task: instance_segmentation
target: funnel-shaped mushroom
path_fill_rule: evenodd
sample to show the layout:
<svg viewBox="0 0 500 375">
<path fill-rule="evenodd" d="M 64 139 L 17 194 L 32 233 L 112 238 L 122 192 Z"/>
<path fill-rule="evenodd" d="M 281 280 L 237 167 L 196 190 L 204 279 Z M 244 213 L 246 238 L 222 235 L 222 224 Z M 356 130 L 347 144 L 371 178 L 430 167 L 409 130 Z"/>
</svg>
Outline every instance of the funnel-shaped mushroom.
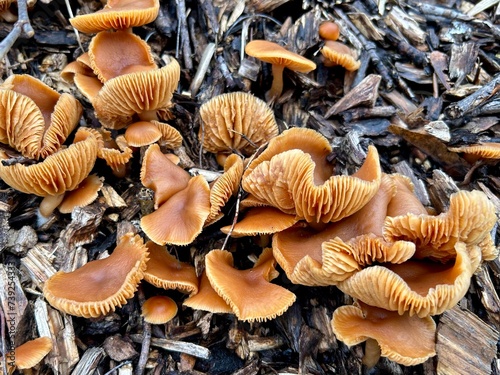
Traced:
<svg viewBox="0 0 500 375">
<path fill-rule="evenodd" d="M 231 253 L 221 250 L 212 250 L 205 258 L 207 275 L 211 285 L 215 290 L 231 307 L 238 319 L 245 321 L 263 321 L 276 318 L 281 315 L 292 305 L 296 298 L 293 293 L 280 286 L 270 283 L 271 280 L 278 276 L 275 266 L 276 262 L 273 257 L 271 249 L 265 249 L 252 269 L 244 270 L 238 270 L 233 267 L 233 258 Z"/>
<path fill-rule="evenodd" d="M 59 271 L 46 281 L 43 292 L 45 297 L 50 304 L 59 310 L 69 314 L 89 318 L 105 315 L 126 303 L 134 294 L 139 283 L 143 278 L 149 251 L 139 236 L 130 233 L 123 236 L 110 256 L 104 259 L 92 261 L 72 272 L 66 273 Z"/>
<path fill-rule="evenodd" d="M 191 296 L 184 301 L 182 305 L 189 307 L 193 309 L 198 310 L 208 311 L 214 313 L 232 313 L 233 311 L 229 305 L 225 301 L 221 296 L 219 296 L 211 285 L 205 271 L 204 270 L 200 277 L 199 288 L 197 294 Z"/>
<path fill-rule="evenodd" d="M 242 92 L 235 92 L 216 96 L 203 104 L 200 108 L 201 125 L 199 132 L 199 137 L 204 149 L 213 153 L 230 153 L 237 151 L 247 156 L 253 153 L 259 147 L 278 135 L 278 127 L 271 109 L 265 102 L 248 93 Z"/>
<path fill-rule="evenodd" d="M 420 318 L 416 316 L 410 316 L 407 312 L 401 315 L 393 311 L 389 311 L 357 302 L 354 306 L 343 306 L 336 309 L 332 317 L 332 328 L 337 338 L 350 346 L 355 345 L 370 339 L 375 340 L 380 347 L 381 355 L 389 359 L 406 366 L 411 366 L 425 362 L 429 358 L 435 356 L 435 336 L 436 326 L 432 318 L 428 316 Z"/>
<path fill-rule="evenodd" d="M 111 29 L 116 30 L 121 30 L 144 25 L 155 20 L 158 15 L 159 9 L 159 0 L 142 0 L 138 1 L 120 0 L 108 0 L 104 8 L 96 12 L 84 15 L 79 15 L 70 19 L 72 26 L 84 33 L 94 33 Z"/>
<path fill-rule="evenodd" d="M 24 156 L 35 160 L 49 156 L 57 151 L 70 133 L 74 130 L 81 116 L 82 108 L 79 102 L 72 96 L 68 94 L 59 94 L 39 80 L 27 75 L 12 75 L 0 87 L 0 142 L 9 145 L 19 151 Z"/>
<path fill-rule="evenodd" d="M 273 80 L 271 88 L 268 94 L 268 102 L 273 102 L 281 95 L 283 88 L 283 74 L 284 68 L 303 73 L 308 73 L 316 68 L 316 64 L 312 61 L 302 56 L 287 50 L 278 44 L 263 40 L 255 40 L 248 43 L 245 48 L 245 52 L 249 55 L 268 63 L 272 64 Z"/>
</svg>

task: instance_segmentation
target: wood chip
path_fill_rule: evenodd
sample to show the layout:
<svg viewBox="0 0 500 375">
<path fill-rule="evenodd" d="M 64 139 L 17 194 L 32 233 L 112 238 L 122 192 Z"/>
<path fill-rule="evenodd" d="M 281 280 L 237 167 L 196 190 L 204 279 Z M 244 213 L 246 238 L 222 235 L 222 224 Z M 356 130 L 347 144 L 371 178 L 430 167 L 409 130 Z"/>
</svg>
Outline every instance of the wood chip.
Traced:
<svg viewBox="0 0 500 375">
<path fill-rule="evenodd" d="M 109 207 L 116 208 L 123 208 L 127 206 L 127 205 L 123 198 L 118 194 L 114 188 L 107 184 L 104 184 L 101 189 L 101 194 L 103 195 L 105 204 Z"/>
<path fill-rule="evenodd" d="M 159 347 L 165 350 L 188 354 L 198 358 L 208 359 L 210 356 L 210 350 L 204 347 L 188 342 L 178 341 L 166 339 L 156 338 L 151 338 L 151 345 L 154 346 Z M 142 335 L 134 334 L 130 336 L 133 341 L 137 343 L 142 343 Z"/>
<path fill-rule="evenodd" d="M 86 350 L 81 359 L 78 363 L 71 375 L 84 375 L 93 374 L 96 370 L 99 364 L 104 358 L 106 354 L 104 349 L 100 347 L 93 347 Z"/>
</svg>

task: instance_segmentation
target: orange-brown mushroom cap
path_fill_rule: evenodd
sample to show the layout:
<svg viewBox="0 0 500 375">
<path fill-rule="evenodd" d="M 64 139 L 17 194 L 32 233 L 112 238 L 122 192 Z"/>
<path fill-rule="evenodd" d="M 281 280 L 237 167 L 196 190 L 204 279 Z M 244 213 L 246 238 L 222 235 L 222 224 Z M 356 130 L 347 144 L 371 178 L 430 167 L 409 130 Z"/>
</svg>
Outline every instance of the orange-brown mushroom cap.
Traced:
<svg viewBox="0 0 500 375">
<path fill-rule="evenodd" d="M 448 150 L 459 153 L 463 153 L 466 160 L 472 163 L 480 159 L 492 159 L 496 160 L 500 159 L 500 143 L 488 142 L 490 143 L 484 143 L 464 146 L 456 147 L 448 147 Z"/>
<path fill-rule="evenodd" d="M 127 29 L 133 27 L 141 26 L 151 22 L 158 16 L 159 8 L 159 0 L 141 0 L 137 1 L 123 0 L 109 0 L 104 8 L 96 12 L 84 15 L 79 15 L 70 19 L 72 26 L 84 33 L 94 33 L 111 29 L 116 30 Z"/>
<path fill-rule="evenodd" d="M 334 311 L 332 318 L 332 328 L 337 338 L 350 346 L 358 344 L 370 338 L 375 339 L 380 347 L 382 356 L 406 366 L 411 366 L 425 362 L 429 358 L 435 356 L 435 337 L 436 325 L 432 318 L 428 316 L 421 318 L 406 313 L 401 315 L 393 311 L 389 311 L 357 302 L 354 306 L 341 306 Z"/>
<path fill-rule="evenodd" d="M 104 141 L 104 146 L 99 150 L 98 157 L 106 161 L 106 163 L 112 170 L 114 175 L 121 178 L 125 176 L 127 164 L 131 159 L 133 154 L 132 150 L 128 145 L 125 138 L 122 134 L 114 139 L 112 139 L 109 131 L 101 129 L 101 133 Z"/>
<path fill-rule="evenodd" d="M 354 71 L 360 68 L 361 62 L 357 58 L 356 53 L 350 48 L 344 44 L 336 41 L 327 40 L 324 46 L 321 50 L 321 52 L 326 59 L 325 66 L 330 66 L 339 65 L 343 67 L 349 71 Z"/>
<path fill-rule="evenodd" d="M 53 347 L 53 343 L 51 337 L 39 337 L 39 338 L 32 340 L 26 342 L 15 349 L 15 363 L 17 368 L 21 370 L 24 369 L 30 369 L 36 365 L 51 351 Z"/>
<path fill-rule="evenodd" d="M 198 135 L 204 149 L 212 153 L 225 152 L 232 152 L 237 150 L 247 156 L 254 152 L 260 146 L 267 142 L 278 134 L 278 127 L 272 110 L 265 102 L 248 93 L 242 92 L 235 92 L 215 96 L 200 106 L 200 112 L 201 124 Z"/>
<path fill-rule="evenodd" d="M 151 240 L 160 245 L 170 244 L 181 245 L 187 245 L 194 241 L 194 240 L 202 230 L 210 211 L 210 190 L 207 182 L 202 175 L 191 178 L 186 188 L 173 195 L 154 212 L 142 217 L 140 224 L 141 228 Z"/>
<path fill-rule="evenodd" d="M 328 40 L 336 41 L 339 38 L 340 34 L 340 28 L 337 23 L 336 23 L 332 21 L 325 21 L 320 24 L 318 31 L 319 36 L 323 39 Z"/>
<path fill-rule="evenodd" d="M 125 138 L 127 141 L 128 145 L 135 147 L 140 147 L 149 145 L 159 140 L 163 136 L 159 128 L 149 121 L 140 121 L 132 124 L 128 126 L 125 132 Z"/>
<path fill-rule="evenodd" d="M 176 316 L 178 309 L 177 305 L 174 300 L 166 296 L 154 296 L 149 298 L 143 303 L 142 308 L 142 315 L 145 321 L 151 324 L 164 324 L 170 321 Z"/>
<path fill-rule="evenodd" d="M 61 213 L 71 213 L 75 207 L 84 207 L 94 202 L 97 197 L 99 192 L 103 185 L 103 179 L 94 174 L 89 176 L 82 181 L 77 188 L 65 194 L 64 198 L 58 208 Z"/>
<path fill-rule="evenodd" d="M 149 251 L 149 258 L 145 272 L 144 279 L 149 283 L 159 288 L 168 289 L 176 289 L 191 295 L 198 293 L 198 279 L 194 267 L 188 263 L 181 262 L 168 252 L 166 248 L 151 241 L 147 241 L 146 245 Z"/>
<path fill-rule="evenodd" d="M 272 255 L 272 250 L 269 248 L 264 250 L 252 269 L 244 270 L 238 270 L 233 267 L 233 258 L 231 253 L 223 250 L 213 250 L 207 254 L 205 259 L 206 265 L 206 272 L 211 285 L 215 290 L 231 307 L 238 319 L 245 321 L 263 321 L 276 318 L 281 315 L 292 305 L 296 298 L 295 294 L 282 287 L 269 282 L 279 275 L 275 268 L 276 263 Z"/>
<path fill-rule="evenodd" d="M 197 294 L 191 296 L 184 301 L 182 305 L 189 307 L 193 309 L 198 310 L 208 311 L 214 313 L 233 313 L 233 311 L 223 298 L 219 296 L 211 285 L 205 271 L 203 271 L 200 277 L 199 288 Z"/>
<path fill-rule="evenodd" d="M 110 256 L 104 259 L 92 261 L 72 272 L 66 273 L 59 271 L 45 282 L 43 293 L 49 303 L 59 310 L 72 315 L 89 318 L 105 315 L 126 303 L 134 294 L 139 283 L 143 278 L 148 256 L 148 250 L 140 236 L 129 233 L 121 238 L 118 244 Z"/>
</svg>

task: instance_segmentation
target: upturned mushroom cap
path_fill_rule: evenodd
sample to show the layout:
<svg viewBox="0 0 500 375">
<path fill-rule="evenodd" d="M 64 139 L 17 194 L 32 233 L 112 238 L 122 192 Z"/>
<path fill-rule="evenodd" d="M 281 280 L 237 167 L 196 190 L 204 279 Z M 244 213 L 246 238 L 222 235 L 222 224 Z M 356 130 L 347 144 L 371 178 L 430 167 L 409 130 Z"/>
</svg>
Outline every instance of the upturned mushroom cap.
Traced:
<svg viewBox="0 0 500 375">
<path fill-rule="evenodd" d="M 180 67 L 178 63 L 175 59 L 171 59 L 170 63 L 159 69 L 141 71 L 125 74 L 108 80 L 92 101 L 97 116 L 105 128 L 119 129 L 124 127 L 133 122 L 134 115 L 141 115 L 142 113 L 160 110 L 167 108 L 171 105 L 171 100 L 180 78 Z"/>
<path fill-rule="evenodd" d="M 25 369 L 29 369 L 35 366 L 52 350 L 53 346 L 52 339 L 49 337 L 41 337 L 36 339 L 28 341 L 21 345 L 15 349 L 15 362 L 17 369 L 21 370 Z"/>
<path fill-rule="evenodd" d="M 415 314 L 421 317 L 440 314 L 444 311 L 454 306 L 466 293 L 470 284 L 470 280 L 474 271 L 469 254 L 464 243 L 459 242 L 455 245 L 456 255 L 455 260 L 444 264 L 429 260 L 409 260 L 399 264 L 391 264 L 385 263 L 365 268 L 343 281 L 337 284 L 338 288 L 345 293 L 365 303 L 402 314 L 408 312 L 410 316 Z"/>
<path fill-rule="evenodd" d="M 154 296 L 147 299 L 142 306 L 142 315 L 145 321 L 151 324 L 164 324 L 170 321 L 176 316 L 178 309 L 177 305 L 174 300 L 166 296 Z"/>
<path fill-rule="evenodd" d="M 279 275 L 275 268 L 276 263 L 272 255 L 272 250 L 269 248 L 264 250 L 252 269 L 244 270 L 238 270 L 233 267 L 233 258 L 231 253 L 221 250 L 213 250 L 208 253 L 205 259 L 206 265 L 206 272 L 211 285 L 215 290 L 231 307 L 237 318 L 244 321 L 263 321 L 273 319 L 281 315 L 292 305 L 296 298 L 294 294 L 282 287 L 269 282 Z"/>
<path fill-rule="evenodd" d="M 401 315 L 393 311 L 389 311 L 357 302 L 354 306 L 341 306 L 334 311 L 332 318 L 332 328 L 337 338 L 349 346 L 356 345 L 370 338 L 375 339 L 380 347 L 382 356 L 405 366 L 413 366 L 424 362 L 435 355 L 435 338 L 436 324 L 430 316 L 420 318 L 416 316 L 411 316 L 407 313 Z"/>
<path fill-rule="evenodd" d="M 89 262 L 80 268 L 72 272 L 66 273 L 59 271 L 45 282 L 43 293 L 49 303 L 59 310 L 72 315 L 89 318 L 105 315 L 126 303 L 134 294 L 139 283 L 143 278 L 148 256 L 148 250 L 140 236 L 129 233 L 121 238 L 118 244 L 110 256 L 106 258 Z"/>
<path fill-rule="evenodd" d="M 84 207 L 90 204 L 95 201 L 98 196 L 98 192 L 99 192 L 103 185 L 103 179 L 94 174 L 87 177 L 79 184 L 77 188 L 65 194 L 64 198 L 58 208 L 61 213 L 71 213 L 75 207 Z"/>
<path fill-rule="evenodd" d="M 90 63 L 94 73 L 103 84 L 110 79 L 126 74 L 138 71 L 146 71 L 156 69 L 157 67 L 148 44 L 135 34 L 124 31 L 109 32 L 105 31 L 98 33 L 92 40 L 89 46 L 88 54 Z"/>
<path fill-rule="evenodd" d="M 449 147 L 448 150 L 459 153 L 463 153 L 466 160 L 472 163 L 480 159 L 492 159 L 496 160 L 500 159 L 500 143 L 495 143 L 492 142 L 488 143 L 484 143 L 464 146 L 458 147 Z"/>
<path fill-rule="evenodd" d="M 264 161 L 257 165 L 248 175 L 244 175 L 242 182 L 243 189 L 259 200 L 279 209 L 287 214 L 294 214 L 299 218 L 308 222 L 325 223 L 339 220 L 352 214 L 365 205 L 375 194 L 379 188 L 381 177 L 381 170 L 377 151 L 374 146 L 369 146 L 367 156 L 363 165 L 351 176 L 330 176 L 325 179 L 323 173 L 318 173 L 317 168 L 311 156 L 298 149 L 283 152 L 273 157 L 268 161 Z"/>
<path fill-rule="evenodd" d="M 357 58 L 356 53 L 346 45 L 337 41 L 327 40 L 324 46 L 321 50 L 321 52 L 326 59 L 325 66 L 332 66 L 339 65 L 343 67 L 349 71 L 354 71 L 360 68 L 361 62 Z"/>
<path fill-rule="evenodd" d="M 247 156 L 253 153 L 259 147 L 278 135 L 278 127 L 271 109 L 265 102 L 248 93 L 242 92 L 234 92 L 215 96 L 200 106 L 200 112 L 201 124 L 198 135 L 204 149 L 213 153 L 223 152 L 230 153 L 236 150 Z"/>
<path fill-rule="evenodd" d="M 211 285 L 205 271 L 204 270 L 200 278 L 199 289 L 197 294 L 191 296 L 184 301 L 183 305 L 191 308 L 195 310 L 199 310 L 208 311 L 214 313 L 233 313 L 233 311 L 229 305 L 225 302 L 223 298 L 218 295 Z"/>
<path fill-rule="evenodd" d="M 159 9 L 159 0 L 141 0 L 137 1 L 123 0 L 109 0 L 104 8 L 96 12 L 84 15 L 80 15 L 70 19 L 72 26 L 84 33 L 95 33 L 106 30 L 121 30 L 144 25 L 155 20 L 158 15 Z"/>
<path fill-rule="evenodd" d="M 140 224 L 141 228 L 151 240 L 160 245 L 170 244 L 181 245 L 187 245 L 194 241 L 194 240 L 202 230 L 210 211 L 210 190 L 207 181 L 200 175 L 190 179 L 186 188 L 174 194 L 155 211 L 152 213 L 142 217 Z"/>
<path fill-rule="evenodd" d="M 70 133 L 74 130 L 82 113 L 82 108 L 79 102 L 72 96 L 68 94 L 59 94 L 39 80 L 27 75 L 11 75 L 0 87 L 0 142 L 9 145 L 19 151 L 23 156 L 33 159 L 45 158 L 59 150 L 62 144 Z"/>
<path fill-rule="evenodd" d="M 32 165 L 27 166 L 19 163 L 13 165 L 7 166 L 0 163 L 0 176 L 7 184 L 15 189 L 25 193 L 38 195 L 40 196 L 59 195 L 67 191 L 74 190 L 89 174 L 95 163 L 98 152 L 102 144 L 101 140 L 96 136 L 96 133 L 86 128 L 80 128 L 75 135 L 75 143 L 49 156 L 42 162 Z"/>
<path fill-rule="evenodd" d="M 191 295 L 198 293 L 198 279 L 194 267 L 188 263 L 181 262 L 168 252 L 166 248 L 151 241 L 147 241 L 146 245 L 149 251 L 149 258 L 145 272 L 144 279 L 149 283 L 159 288 L 168 289 L 176 289 Z"/>
</svg>

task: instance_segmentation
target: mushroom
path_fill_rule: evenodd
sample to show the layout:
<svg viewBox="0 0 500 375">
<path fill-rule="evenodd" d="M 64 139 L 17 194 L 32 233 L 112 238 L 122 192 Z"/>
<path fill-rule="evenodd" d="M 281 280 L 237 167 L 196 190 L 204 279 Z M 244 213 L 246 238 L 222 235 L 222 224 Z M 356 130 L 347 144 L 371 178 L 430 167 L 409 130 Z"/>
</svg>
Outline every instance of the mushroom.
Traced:
<svg viewBox="0 0 500 375">
<path fill-rule="evenodd" d="M 242 92 L 235 92 L 215 96 L 200 106 L 200 114 L 201 124 L 198 135 L 204 149 L 210 152 L 219 154 L 229 154 L 235 151 L 247 156 L 255 152 L 257 148 L 263 145 L 278 134 L 278 127 L 271 109 L 265 102 L 248 93 Z"/>
<path fill-rule="evenodd" d="M 129 146 L 124 136 L 119 136 L 114 139 L 111 138 L 111 133 L 104 129 L 100 129 L 100 132 L 103 138 L 103 147 L 99 150 L 98 157 L 105 160 L 107 165 L 111 168 L 114 175 L 120 178 L 124 177 L 126 174 L 127 164 L 132 157 L 132 150 Z"/>
<path fill-rule="evenodd" d="M 51 337 L 39 337 L 39 338 L 28 341 L 14 349 L 14 351 L 7 351 L 6 355 L 2 358 L 2 362 L 6 363 L 9 374 L 15 371 L 16 367 L 19 370 L 25 370 L 30 369 L 37 365 L 53 348 L 53 343 Z"/>
<path fill-rule="evenodd" d="M 94 174 L 87 177 L 79 184 L 77 188 L 65 194 L 61 203 L 58 208 L 61 213 L 71 213 L 75 207 L 84 207 L 95 201 L 97 197 L 99 192 L 103 185 L 103 179 Z"/>
<path fill-rule="evenodd" d="M 339 38 L 340 34 L 340 29 L 338 25 L 338 24 L 333 21 L 328 20 L 321 23 L 318 30 L 318 33 L 321 38 L 327 40 L 335 41 Z"/>
<path fill-rule="evenodd" d="M 140 281 L 143 279 L 148 257 L 148 250 L 140 236 L 129 233 L 120 238 L 118 244 L 110 256 L 106 258 L 89 262 L 75 271 L 66 273 L 59 271 L 46 281 L 43 290 L 44 296 L 51 305 L 61 311 L 72 315 L 89 318 L 105 315 L 126 303 L 134 294 Z"/>
<path fill-rule="evenodd" d="M 328 67 L 339 65 L 343 67 L 349 71 L 355 71 L 359 69 L 361 62 L 357 60 L 357 56 L 356 52 L 344 44 L 333 40 L 327 40 L 321 50 L 321 52 L 325 58 L 324 65 Z"/>
<path fill-rule="evenodd" d="M 272 249 L 267 248 L 262 253 L 252 269 L 244 270 L 238 270 L 233 267 L 233 258 L 230 252 L 222 250 L 212 250 L 206 256 L 205 260 L 207 276 L 213 288 L 229 305 L 239 320 L 248 321 L 263 321 L 276 318 L 281 315 L 292 305 L 296 298 L 293 293 L 282 287 L 269 282 L 278 276 L 275 266 L 276 262 L 272 255 Z"/>
<path fill-rule="evenodd" d="M 272 64 L 273 82 L 270 90 L 267 95 L 267 101 L 271 103 L 278 99 L 282 92 L 283 88 L 283 72 L 284 68 L 303 73 L 308 73 L 316 68 L 316 64 L 314 62 L 295 53 L 287 50 L 278 44 L 263 40 L 253 40 L 246 45 L 245 50 L 247 54 L 260 60 Z"/>
<path fill-rule="evenodd" d="M 13 3 L 17 3 L 17 0 L 1 0 L 0 3 L 0 19 L 2 19 L 6 21 L 6 22 L 13 23 L 17 21 L 17 16 L 11 12 L 10 8 Z"/>
<path fill-rule="evenodd" d="M 428 316 L 422 317 L 412 316 L 407 313 L 402 314 L 367 305 L 358 301 L 353 306 L 343 306 L 336 309 L 333 314 L 331 324 L 336 337 L 350 347 L 366 340 L 365 356 L 363 361 L 369 368 L 375 365 L 380 355 L 405 366 L 413 366 L 424 362 L 435 355 L 435 341 L 436 325 L 432 318 Z"/>
<path fill-rule="evenodd" d="M 199 289 L 196 294 L 192 295 L 183 302 L 183 305 L 191 308 L 195 310 L 199 310 L 208 311 L 214 313 L 232 313 L 233 311 L 229 305 L 225 301 L 222 297 L 217 294 L 217 293 L 211 285 L 205 271 L 203 271 L 201 277 L 200 275 Z"/>
<path fill-rule="evenodd" d="M 145 321 L 151 324 L 164 324 L 170 321 L 176 316 L 178 309 L 177 305 L 174 300 L 166 296 L 154 296 L 149 298 L 143 303 L 142 308 L 142 315 Z"/>
<path fill-rule="evenodd" d="M 472 164 L 481 159 L 492 160 L 500 160 L 500 143 L 488 142 L 490 143 L 483 143 L 457 147 L 448 147 L 448 150 L 459 153 L 463 153 L 463 157 L 470 163 Z"/>
<path fill-rule="evenodd" d="M 159 288 L 168 289 L 176 289 L 191 295 L 198 293 L 198 279 L 194 267 L 187 263 L 181 262 L 168 252 L 166 248 L 151 241 L 145 242 L 149 252 L 149 258 L 144 276 L 144 280 L 153 285 Z"/>
<path fill-rule="evenodd" d="M 159 0 L 143 0 L 139 1 L 117 0 L 108 0 L 104 8 L 96 12 L 84 15 L 79 15 L 70 19 L 72 26 L 84 33 L 95 33 L 111 29 L 116 30 L 124 30 L 144 25 L 155 20 L 158 15 L 159 9 Z"/>
</svg>

